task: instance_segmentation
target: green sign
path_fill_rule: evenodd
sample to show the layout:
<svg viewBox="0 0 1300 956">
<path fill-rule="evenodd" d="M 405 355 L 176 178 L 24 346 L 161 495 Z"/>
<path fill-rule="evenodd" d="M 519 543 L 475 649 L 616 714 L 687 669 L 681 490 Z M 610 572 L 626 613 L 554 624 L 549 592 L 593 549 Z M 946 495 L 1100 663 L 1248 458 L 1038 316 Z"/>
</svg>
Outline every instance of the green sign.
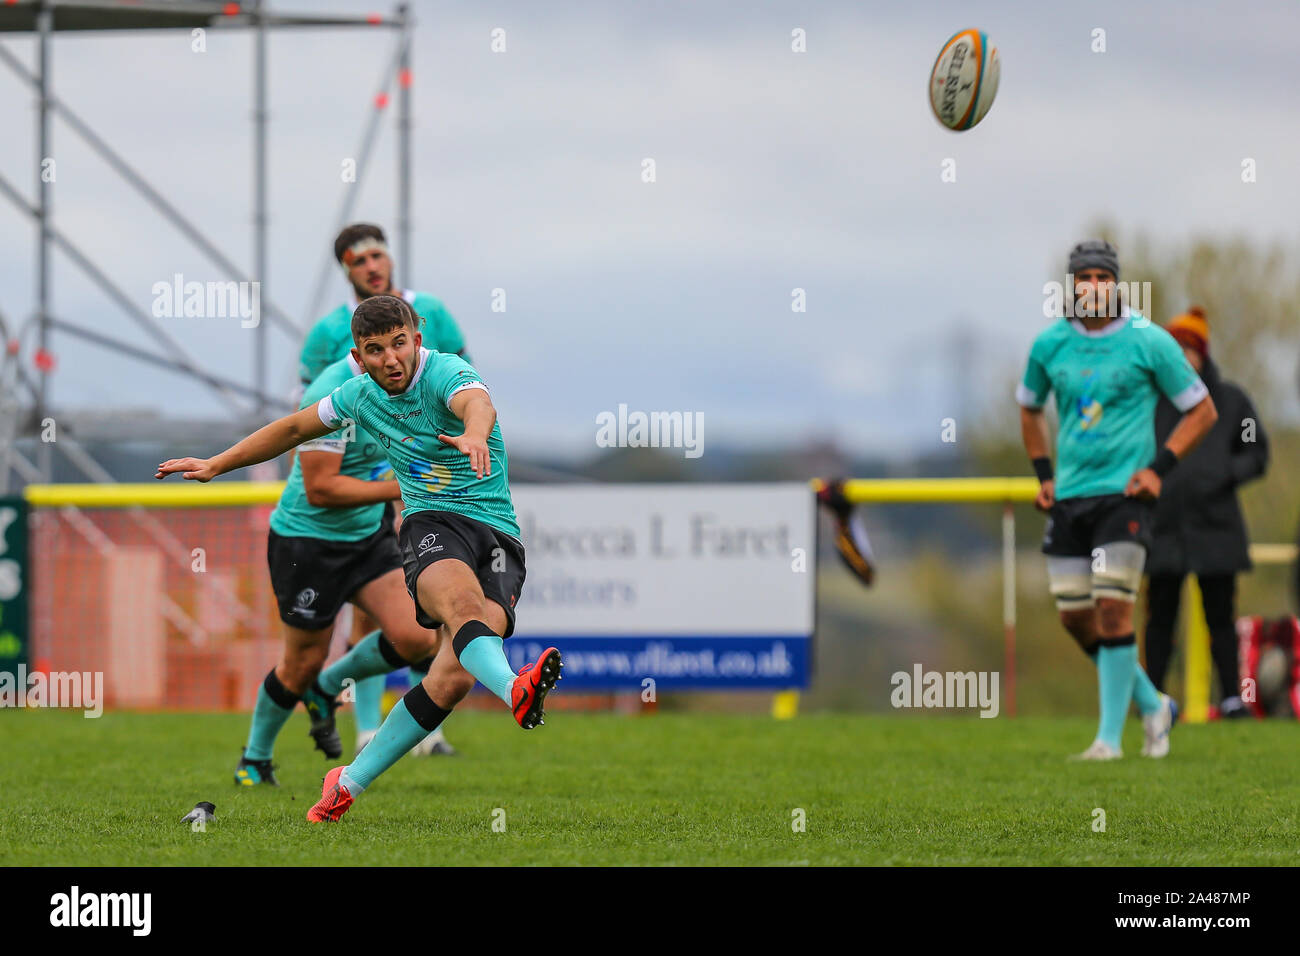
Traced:
<svg viewBox="0 0 1300 956">
<path fill-rule="evenodd" d="M 28 505 L 22 498 L 0 498 L 0 672 L 18 673 L 19 664 L 27 664 L 28 622 L 27 600 L 29 583 L 28 546 Z"/>
</svg>

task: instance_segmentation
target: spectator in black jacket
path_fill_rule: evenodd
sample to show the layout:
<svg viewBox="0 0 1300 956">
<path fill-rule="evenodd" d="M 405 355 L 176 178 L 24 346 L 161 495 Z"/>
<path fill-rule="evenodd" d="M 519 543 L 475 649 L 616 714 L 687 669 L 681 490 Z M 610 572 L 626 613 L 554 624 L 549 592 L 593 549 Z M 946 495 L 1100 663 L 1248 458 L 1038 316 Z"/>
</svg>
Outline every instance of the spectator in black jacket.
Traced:
<svg viewBox="0 0 1300 956">
<path fill-rule="evenodd" d="M 1201 309 L 1194 307 L 1166 325 L 1204 381 L 1220 414 L 1217 422 L 1201 444 L 1166 477 L 1158 500 L 1153 543 L 1145 563 L 1149 579 L 1149 603 L 1146 636 L 1147 671 L 1157 688 L 1163 688 L 1170 656 L 1183 579 L 1189 572 L 1197 575 L 1211 639 L 1211 650 L 1222 690 L 1221 717 L 1246 716 L 1240 696 L 1235 611 L 1236 573 L 1251 569 L 1247 533 L 1235 489 L 1260 476 L 1267 470 L 1268 440 L 1250 399 L 1241 388 L 1223 380 L 1210 356 L 1208 324 Z M 1164 442 L 1182 414 L 1163 397 L 1156 408 L 1155 427 L 1158 446 Z"/>
</svg>

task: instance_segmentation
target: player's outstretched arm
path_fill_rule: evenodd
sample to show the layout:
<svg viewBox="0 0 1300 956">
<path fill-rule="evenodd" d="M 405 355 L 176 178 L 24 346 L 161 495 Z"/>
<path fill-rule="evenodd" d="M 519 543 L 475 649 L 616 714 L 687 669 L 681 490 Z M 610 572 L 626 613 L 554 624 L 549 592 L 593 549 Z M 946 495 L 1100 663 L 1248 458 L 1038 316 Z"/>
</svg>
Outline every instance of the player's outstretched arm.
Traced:
<svg viewBox="0 0 1300 956">
<path fill-rule="evenodd" d="M 464 389 L 452 396 L 448 407 L 465 425 L 463 434 L 455 437 L 439 434 L 438 439 L 445 444 L 455 448 L 468 457 L 477 477 L 481 478 L 491 474 L 491 463 L 487 440 L 496 421 L 495 409 L 486 391 L 477 389 Z"/>
<path fill-rule="evenodd" d="M 181 473 L 184 479 L 205 482 L 233 470 L 273 459 L 307 440 L 319 437 L 333 430 L 322 422 L 317 410 L 317 404 L 313 404 L 290 415 L 268 424 L 228 449 L 209 459 L 184 458 L 165 461 L 159 465 L 154 478 L 161 479 L 172 473 Z"/>
</svg>

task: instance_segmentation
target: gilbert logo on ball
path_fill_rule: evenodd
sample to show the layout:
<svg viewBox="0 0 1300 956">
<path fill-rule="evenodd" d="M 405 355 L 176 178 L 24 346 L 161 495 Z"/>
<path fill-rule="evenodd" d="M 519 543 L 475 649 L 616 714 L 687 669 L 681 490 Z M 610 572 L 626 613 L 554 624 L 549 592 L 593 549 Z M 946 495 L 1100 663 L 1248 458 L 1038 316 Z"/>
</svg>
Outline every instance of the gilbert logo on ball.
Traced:
<svg viewBox="0 0 1300 956">
<path fill-rule="evenodd" d="M 933 112 L 940 122 L 949 129 L 960 131 L 972 128 L 984 118 L 992 104 L 997 91 L 1000 74 L 1000 60 L 997 49 L 991 46 L 985 32 L 969 29 L 955 34 L 943 46 L 932 70 L 929 87 L 930 100 Z"/>
</svg>

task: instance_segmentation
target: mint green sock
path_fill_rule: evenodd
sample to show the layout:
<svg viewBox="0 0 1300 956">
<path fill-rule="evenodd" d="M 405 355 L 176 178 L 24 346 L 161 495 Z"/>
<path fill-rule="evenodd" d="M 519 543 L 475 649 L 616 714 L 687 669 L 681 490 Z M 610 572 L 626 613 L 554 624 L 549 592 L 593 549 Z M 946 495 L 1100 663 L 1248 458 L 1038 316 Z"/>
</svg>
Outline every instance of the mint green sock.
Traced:
<svg viewBox="0 0 1300 956">
<path fill-rule="evenodd" d="M 345 782 L 353 796 L 357 795 L 425 737 L 429 732 L 412 717 L 406 706 L 405 700 L 399 700 L 372 739 L 344 771 Z"/>
<path fill-rule="evenodd" d="M 344 680 L 354 681 L 354 715 L 358 731 L 374 731 L 380 726 L 382 718 L 381 707 L 386 675 L 402 665 L 391 645 L 383 646 L 381 630 L 375 630 L 366 635 L 341 658 L 322 671 L 318 680 L 323 690 L 331 695 L 342 691 Z"/>
<path fill-rule="evenodd" d="M 1140 712 L 1144 715 L 1148 715 L 1158 710 L 1162 703 L 1160 694 L 1141 665 L 1135 659 L 1135 681 L 1133 693 L 1133 698 Z M 1085 653 L 1096 666 L 1097 660 L 1097 646 Z"/>
<path fill-rule="evenodd" d="M 504 653 L 502 639 L 495 635 L 482 635 L 470 641 L 461 652 L 459 659 L 461 665 L 489 690 L 510 706 L 512 686 L 517 675 L 511 668 Z"/>
<path fill-rule="evenodd" d="M 381 706 L 383 693 L 386 685 L 385 675 L 381 674 L 357 680 L 355 686 L 354 717 L 358 731 L 366 732 L 375 731 L 380 727 L 382 720 Z"/>
<path fill-rule="evenodd" d="M 269 694 L 265 681 L 259 690 L 252 717 L 249 736 L 244 751 L 244 758 L 251 760 L 265 760 L 271 758 L 275 739 L 287 721 L 298 701 L 298 697 L 292 695 L 292 703 L 282 696 L 282 702 L 278 702 Z M 276 685 L 282 695 L 290 694 L 276 680 Z M 282 703 L 290 703 L 287 707 Z"/>
<path fill-rule="evenodd" d="M 1097 659 L 1099 686 L 1100 717 L 1097 738 L 1116 749 L 1120 749 L 1123 727 L 1126 720 L 1136 678 L 1137 660 L 1137 649 L 1135 643 L 1118 647 L 1102 645 L 1099 649 Z"/>
<path fill-rule="evenodd" d="M 342 657 L 321 671 L 318 680 L 322 689 L 328 694 L 337 695 L 342 689 L 344 679 L 359 681 L 364 678 L 386 674 L 395 669 L 395 664 L 382 651 L 380 645 L 381 632 L 377 630 L 365 636 Z"/>
<path fill-rule="evenodd" d="M 1135 670 L 1135 681 L 1133 693 L 1133 698 L 1137 705 L 1140 712 L 1144 715 L 1152 714 L 1162 706 L 1162 696 L 1153 683 L 1135 656 L 1134 662 Z"/>
</svg>

